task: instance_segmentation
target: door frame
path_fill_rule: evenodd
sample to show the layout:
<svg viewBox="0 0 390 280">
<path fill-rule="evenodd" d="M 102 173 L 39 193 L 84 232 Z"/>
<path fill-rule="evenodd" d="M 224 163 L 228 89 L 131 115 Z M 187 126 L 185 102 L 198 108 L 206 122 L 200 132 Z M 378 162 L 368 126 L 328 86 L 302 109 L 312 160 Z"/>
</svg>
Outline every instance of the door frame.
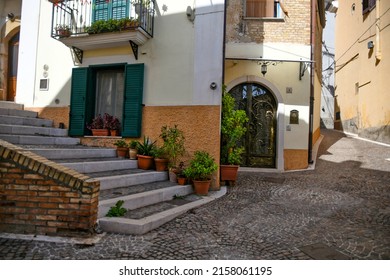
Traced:
<svg viewBox="0 0 390 280">
<path fill-rule="evenodd" d="M 236 86 L 240 84 L 247 83 L 255 83 L 267 88 L 273 95 L 277 103 L 277 119 L 276 117 L 277 124 L 277 128 L 276 147 L 277 145 L 275 162 L 276 166 L 274 170 L 274 168 L 260 168 L 244 167 L 240 169 L 248 169 L 252 170 L 257 169 L 262 170 L 273 170 L 284 171 L 284 139 L 285 117 L 285 104 L 282 96 L 280 92 L 274 84 L 264 78 L 252 75 L 247 76 L 243 76 L 235 79 L 226 85 L 226 89 L 228 92 Z"/>
</svg>

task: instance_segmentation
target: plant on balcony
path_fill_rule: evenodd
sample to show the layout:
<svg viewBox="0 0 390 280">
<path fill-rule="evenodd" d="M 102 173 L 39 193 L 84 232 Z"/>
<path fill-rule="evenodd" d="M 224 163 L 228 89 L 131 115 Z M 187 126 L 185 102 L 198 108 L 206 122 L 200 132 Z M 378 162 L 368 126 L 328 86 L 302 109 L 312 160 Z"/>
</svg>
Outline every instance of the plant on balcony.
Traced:
<svg viewBox="0 0 390 280">
<path fill-rule="evenodd" d="M 55 29 L 56 30 L 56 34 L 60 37 L 69 37 L 71 34 L 71 29 L 69 25 L 63 24 L 58 24 Z"/>
<path fill-rule="evenodd" d="M 133 27 L 137 27 L 138 25 L 138 21 L 134 19 L 130 18 L 125 18 L 121 19 L 114 19 L 102 20 L 98 20 L 92 23 L 90 27 L 86 27 L 86 31 L 90 34 L 96 34 L 110 32 L 115 32 L 124 30 L 129 29 Z"/>
</svg>

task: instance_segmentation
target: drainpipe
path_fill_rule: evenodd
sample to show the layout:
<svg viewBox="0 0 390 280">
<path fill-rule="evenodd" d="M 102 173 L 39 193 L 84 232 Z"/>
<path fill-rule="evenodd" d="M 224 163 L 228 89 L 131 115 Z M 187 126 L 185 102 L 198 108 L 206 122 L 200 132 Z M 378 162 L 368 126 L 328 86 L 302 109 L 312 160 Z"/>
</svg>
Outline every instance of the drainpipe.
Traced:
<svg viewBox="0 0 390 280">
<path fill-rule="evenodd" d="M 313 26 L 316 22 L 316 6 L 315 4 L 317 0 L 311 0 L 311 11 L 310 34 L 310 38 L 311 56 L 310 60 L 312 61 L 310 65 L 311 69 L 310 74 L 310 93 L 309 116 L 309 128 L 308 151 L 308 163 L 311 164 L 313 163 L 312 155 L 313 135 L 313 125 L 314 103 L 314 73 L 315 69 L 313 61 L 314 61 L 314 38 L 315 26 Z"/>
<path fill-rule="evenodd" d="M 375 46 L 376 48 L 376 52 L 375 56 L 377 60 L 378 61 L 380 61 L 382 59 L 382 55 L 380 39 L 380 2 L 382 1 L 378 0 L 376 2 L 376 42 Z"/>
</svg>

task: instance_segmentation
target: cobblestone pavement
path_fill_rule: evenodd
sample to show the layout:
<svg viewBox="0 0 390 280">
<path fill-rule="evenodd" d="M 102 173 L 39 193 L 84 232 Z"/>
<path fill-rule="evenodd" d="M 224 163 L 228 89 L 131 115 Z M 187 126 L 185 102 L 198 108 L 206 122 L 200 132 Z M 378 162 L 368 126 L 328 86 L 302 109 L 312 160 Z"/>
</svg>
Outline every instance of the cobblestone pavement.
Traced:
<svg viewBox="0 0 390 280">
<path fill-rule="evenodd" d="M 310 259 L 313 255 L 303 253 L 302 247 L 314 244 L 319 244 L 336 251 L 351 259 L 390 259 L 390 148 L 343 135 L 339 132 L 325 130 L 321 133 L 325 136 L 320 147 L 315 170 L 277 174 L 273 173 L 240 173 L 236 186 L 229 188 L 227 195 L 222 198 L 207 205 L 189 212 L 157 229 L 141 236 L 106 234 L 95 244 L 87 245 L 0 238 L 0 259 L 275 259 Z"/>
</svg>

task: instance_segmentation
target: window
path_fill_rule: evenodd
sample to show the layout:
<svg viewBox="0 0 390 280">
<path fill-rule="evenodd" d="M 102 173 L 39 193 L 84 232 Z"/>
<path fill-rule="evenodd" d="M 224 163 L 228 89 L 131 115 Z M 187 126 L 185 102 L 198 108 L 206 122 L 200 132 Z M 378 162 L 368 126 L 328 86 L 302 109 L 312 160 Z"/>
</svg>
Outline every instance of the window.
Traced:
<svg viewBox="0 0 390 280">
<path fill-rule="evenodd" d="M 93 21 L 102 20 L 127 18 L 129 14 L 129 2 L 131 1 L 125 0 L 94 0 L 93 13 Z"/>
<path fill-rule="evenodd" d="M 89 123 L 93 117 L 99 114 L 109 113 L 116 116 L 121 119 L 122 129 L 122 136 L 127 137 L 140 137 L 141 133 L 142 115 L 143 86 L 144 80 L 144 64 L 125 64 L 121 68 L 117 65 L 112 65 L 84 67 L 78 67 L 73 69 L 72 74 L 69 131 L 69 136 L 81 136 L 86 135 L 91 132 L 86 129 L 86 123 Z"/>
<path fill-rule="evenodd" d="M 246 0 L 246 17 L 259 18 L 281 18 L 283 14 L 279 0 Z"/>
<path fill-rule="evenodd" d="M 369 12 L 373 9 L 374 9 L 376 4 L 376 0 L 363 0 L 362 2 L 363 10 L 363 14 L 365 14 Z"/>
</svg>

